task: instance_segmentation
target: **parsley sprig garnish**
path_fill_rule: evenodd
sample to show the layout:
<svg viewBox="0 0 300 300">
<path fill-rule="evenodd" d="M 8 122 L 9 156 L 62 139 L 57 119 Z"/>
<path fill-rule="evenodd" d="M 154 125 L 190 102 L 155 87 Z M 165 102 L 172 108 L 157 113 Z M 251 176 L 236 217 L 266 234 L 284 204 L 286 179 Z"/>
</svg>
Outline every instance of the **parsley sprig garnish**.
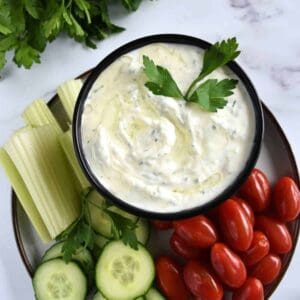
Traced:
<svg viewBox="0 0 300 300">
<path fill-rule="evenodd" d="M 93 250 L 94 246 L 94 241 L 96 233 L 94 231 L 91 224 L 91 218 L 89 208 L 89 203 L 95 206 L 95 209 L 100 209 L 109 215 L 112 221 L 112 235 L 114 239 L 121 239 L 127 246 L 127 244 L 134 249 L 138 249 L 138 241 L 135 232 L 136 224 L 129 219 L 121 215 L 110 210 L 109 207 L 98 207 L 94 202 L 89 202 L 88 197 L 92 189 L 88 189 L 81 193 L 81 213 L 77 219 L 64 231 L 55 239 L 58 241 L 63 241 L 64 243 L 62 248 L 63 258 L 67 263 L 71 260 L 73 255 L 86 248 Z"/>
<path fill-rule="evenodd" d="M 233 94 L 233 91 L 239 81 L 232 79 L 225 79 L 221 80 L 213 79 L 209 79 L 201 83 L 204 78 L 218 68 L 226 64 L 236 58 L 241 53 L 238 50 L 238 44 L 235 37 L 221 42 L 217 42 L 204 52 L 202 70 L 195 80 L 193 81 L 185 94 L 181 91 L 177 84 L 167 69 L 154 63 L 148 56 L 143 56 L 144 71 L 149 81 L 144 84 L 153 94 L 171 97 L 177 99 L 184 99 L 189 102 L 194 102 L 200 105 L 201 109 L 207 111 L 214 112 L 226 106 L 227 102 L 225 98 Z"/>
<path fill-rule="evenodd" d="M 127 244 L 132 248 L 136 250 L 138 249 L 138 241 L 135 232 L 137 225 L 129 219 L 119 214 L 112 211 L 108 208 L 104 210 L 109 216 L 110 216 L 113 221 L 112 225 L 112 231 L 114 238 L 115 239 L 119 239 L 121 238 L 124 244 L 127 245 Z"/>
<path fill-rule="evenodd" d="M 156 95 L 161 95 L 178 99 L 182 98 L 183 96 L 175 81 L 172 77 L 169 71 L 163 67 L 155 65 L 153 61 L 147 56 L 143 56 L 144 71 L 150 81 L 146 82 L 144 85 Z"/>
</svg>

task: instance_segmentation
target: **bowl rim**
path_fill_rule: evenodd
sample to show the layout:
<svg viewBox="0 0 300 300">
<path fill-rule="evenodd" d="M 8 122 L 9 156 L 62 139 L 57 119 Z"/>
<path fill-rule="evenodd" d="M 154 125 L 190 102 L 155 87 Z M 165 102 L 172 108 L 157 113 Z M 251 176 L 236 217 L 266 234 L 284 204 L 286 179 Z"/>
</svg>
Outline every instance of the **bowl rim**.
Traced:
<svg viewBox="0 0 300 300">
<path fill-rule="evenodd" d="M 98 192 L 102 194 L 114 204 L 131 213 L 144 217 L 154 219 L 169 220 L 180 219 L 194 216 L 204 212 L 216 206 L 227 199 L 232 196 L 246 179 L 255 165 L 259 155 L 263 136 L 264 126 L 263 116 L 261 103 L 254 86 L 246 74 L 238 64 L 234 61 L 228 63 L 227 66 L 238 78 L 242 82 L 251 102 L 254 113 L 255 123 L 255 130 L 252 148 L 245 165 L 232 183 L 212 200 L 194 207 L 173 212 L 161 212 L 146 210 L 131 204 L 117 197 L 104 186 L 94 174 L 85 156 L 82 143 L 81 124 L 85 101 L 94 83 L 102 72 L 119 57 L 129 52 L 147 45 L 155 43 L 165 43 L 190 45 L 205 49 L 209 48 L 211 44 L 201 39 L 190 36 L 178 34 L 158 34 L 140 38 L 132 41 L 116 49 L 107 56 L 94 68 L 85 81 L 81 89 L 75 105 L 72 126 L 72 130 L 74 147 L 77 158 L 82 169 L 90 183 Z"/>
</svg>

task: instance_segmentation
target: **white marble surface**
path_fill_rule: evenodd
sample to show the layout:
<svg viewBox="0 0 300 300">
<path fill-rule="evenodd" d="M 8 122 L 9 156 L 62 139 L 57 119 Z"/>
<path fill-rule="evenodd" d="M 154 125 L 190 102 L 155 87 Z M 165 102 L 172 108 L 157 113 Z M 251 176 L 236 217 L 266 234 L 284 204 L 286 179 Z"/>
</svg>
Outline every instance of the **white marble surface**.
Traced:
<svg viewBox="0 0 300 300">
<path fill-rule="evenodd" d="M 100 44 L 97 50 L 86 49 L 70 40 L 61 37 L 50 45 L 42 56 L 42 65 L 36 65 L 29 71 L 20 69 L 9 63 L 1 74 L 0 85 L 0 145 L 4 142 L 13 131 L 22 125 L 20 115 L 26 105 L 36 98 L 43 96 L 47 98 L 51 95 L 59 83 L 75 76 L 92 67 L 111 51 L 126 42 L 142 36 L 157 33 L 182 33 L 202 38 L 212 42 L 232 36 L 237 36 L 242 52 L 238 61 L 251 78 L 259 94 L 278 119 L 290 141 L 299 165 L 300 153 L 300 29 L 300 16 L 299 1 L 265 0 L 212 0 L 208 1 L 192 0 L 177 1 L 167 0 L 152 1 L 144 0 L 140 10 L 130 15 L 113 8 L 112 12 L 119 24 L 128 28 L 125 32 L 111 37 Z M 0 174 L 1 202 L 0 200 L 0 299 L 19 299 L 27 300 L 34 299 L 30 280 L 18 254 L 14 238 L 11 219 L 10 186 L 1 169 Z M 290 267 L 280 286 L 271 299 L 283 299 L 296 300 L 300 299 L 299 271 L 300 259 L 300 247 L 298 247 Z"/>
</svg>

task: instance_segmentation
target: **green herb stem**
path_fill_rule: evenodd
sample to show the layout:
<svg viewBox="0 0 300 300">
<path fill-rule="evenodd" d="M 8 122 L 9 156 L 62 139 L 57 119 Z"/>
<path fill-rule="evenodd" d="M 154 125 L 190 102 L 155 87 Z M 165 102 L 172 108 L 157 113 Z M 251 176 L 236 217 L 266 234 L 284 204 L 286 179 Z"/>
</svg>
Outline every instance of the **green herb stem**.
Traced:
<svg viewBox="0 0 300 300">
<path fill-rule="evenodd" d="M 184 96 L 184 99 L 188 101 L 189 98 L 194 90 L 195 90 L 196 86 L 198 83 L 202 78 L 202 76 L 198 76 L 191 84 L 188 89 Z"/>
</svg>

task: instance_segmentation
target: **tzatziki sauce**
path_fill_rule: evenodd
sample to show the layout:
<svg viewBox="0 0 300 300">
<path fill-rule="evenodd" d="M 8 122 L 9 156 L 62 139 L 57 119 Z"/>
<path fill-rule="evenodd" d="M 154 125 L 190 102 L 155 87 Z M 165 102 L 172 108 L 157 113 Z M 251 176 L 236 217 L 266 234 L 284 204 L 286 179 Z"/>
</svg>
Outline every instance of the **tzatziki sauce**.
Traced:
<svg viewBox="0 0 300 300">
<path fill-rule="evenodd" d="M 93 174 L 108 191 L 123 201 L 133 206 L 152 212 L 176 212 L 192 208 L 208 202 L 216 197 L 232 183 L 244 167 L 249 157 L 254 138 L 254 113 L 249 96 L 240 80 L 232 96 L 227 97 L 228 102 L 226 107 L 215 112 L 204 112 L 198 104 L 163 96 L 154 95 L 145 85 L 147 78 L 143 70 L 143 55 L 147 55 L 156 65 L 160 65 L 168 69 L 182 91 L 186 91 L 193 80 L 199 75 L 202 66 L 203 50 L 189 45 L 154 43 L 128 53 L 118 58 L 101 73 L 93 85 L 85 102 L 82 117 L 81 128 L 82 144 L 85 157 Z M 239 79 L 226 66 L 218 69 L 205 78 L 223 79 L 228 78 Z"/>
</svg>

